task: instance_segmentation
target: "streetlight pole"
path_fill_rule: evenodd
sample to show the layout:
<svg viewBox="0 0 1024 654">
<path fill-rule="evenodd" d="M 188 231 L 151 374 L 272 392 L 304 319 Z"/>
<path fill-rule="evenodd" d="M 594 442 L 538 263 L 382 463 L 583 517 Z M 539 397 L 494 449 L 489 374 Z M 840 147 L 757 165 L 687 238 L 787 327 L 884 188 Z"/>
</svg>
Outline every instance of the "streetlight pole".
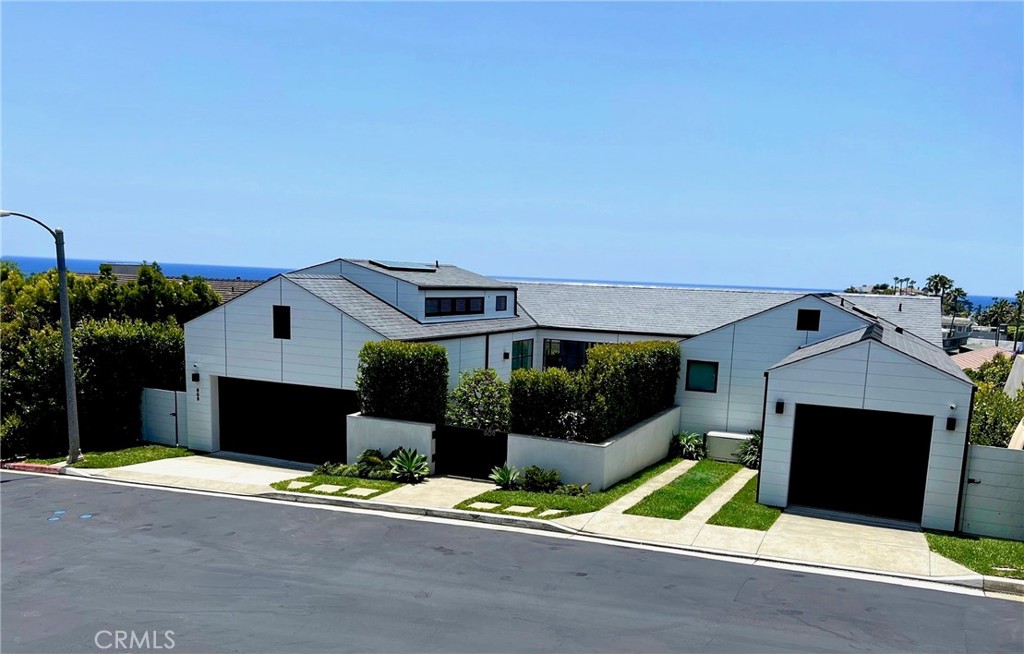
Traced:
<svg viewBox="0 0 1024 654">
<path fill-rule="evenodd" d="M 81 457 L 76 388 L 74 370 L 67 277 L 63 231 L 59 228 L 52 229 L 41 221 L 26 214 L 0 209 L 0 218 L 11 216 L 21 217 L 35 223 L 48 231 L 54 239 L 56 247 L 56 254 L 59 283 L 59 298 L 63 347 L 69 451 L 67 460 L 69 465 L 78 461 Z"/>
</svg>

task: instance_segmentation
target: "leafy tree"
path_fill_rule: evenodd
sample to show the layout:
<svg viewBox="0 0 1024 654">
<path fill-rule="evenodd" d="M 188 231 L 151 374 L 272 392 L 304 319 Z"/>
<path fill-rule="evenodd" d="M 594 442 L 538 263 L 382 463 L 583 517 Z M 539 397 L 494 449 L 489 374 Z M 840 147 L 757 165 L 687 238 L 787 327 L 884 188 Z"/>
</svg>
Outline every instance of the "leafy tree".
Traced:
<svg viewBox="0 0 1024 654">
<path fill-rule="evenodd" d="M 1022 314 L 1024 314 L 1024 290 L 1019 290 L 1015 295 L 1016 316 L 1014 321 L 1015 325 L 1014 338 L 1014 345 L 1016 351 L 1016 346 L 1020 339 Z"/>
<path fill-rule="evenodd" d="M 940 306 L 946 307 L 945 296 L 954 286 L 953 280 L 946 276 L 941 274 L 933 274 L 926 279 L 926 283 L 923 289 L 926 293 L 933 295 L 938 295 L 940 298 Z"/>
<path fill-rule="evenodd" d="M 993 303 L 979 314 L 979 322 L 985 325 L 996 326 L 1003 324 L 1009 324 L 1013 322 L 1017 310 L 1014 305 L 1007 300 L 1002 298 L 993 298 Z"/>
<path fill-rule="evenodd" d="M 991 360 L 985 362 L 978 368 L 965 370 L 966 374 L 977 384 L 985 383 L 1000 387 L 1004 385 L 1010 374 L 1013 363 L 1012 359 L 1001 354 L 995 357 Z"/>
<path fill-rule="evenodd" d="M 449 395 L 446 417 L 447 424 L 478 429 L 489 435 L 499 432 L 508 432 L 510 425 L 510 396 L 508 384 L 502 381 L 493 369 L 480 369 L 460 373 L 460 382 Z"/>
<path fill-rule="evenodd" d="M 1024 416 L 1024 389 L 1019 390 L 1013 399 L 1004 393 L 1001 387 L 981 382 L 975 396 L 970 435 L 970 442 L 977 445 L 986 445 L 1000 447 L 1006 447 L 1016 427 Z"/>
</svg>

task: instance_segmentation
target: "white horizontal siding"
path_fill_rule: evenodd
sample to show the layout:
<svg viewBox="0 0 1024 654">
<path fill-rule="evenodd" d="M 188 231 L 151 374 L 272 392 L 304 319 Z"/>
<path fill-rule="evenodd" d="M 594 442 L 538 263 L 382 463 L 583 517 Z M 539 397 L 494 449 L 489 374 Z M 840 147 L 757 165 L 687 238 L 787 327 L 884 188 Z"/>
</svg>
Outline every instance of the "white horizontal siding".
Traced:
<svg viewBox="0 0 1024 654">
<path fill-rule="evenodd" d="M 291 308 L 291 338 L 282 340 L 282 381 L 286 383 L 306 384 L 332 388 L 342 388 L 342 315 L 338 310 L 292 282 L 285 279 L 282 285 L 281 303 Z"/>
<path fill-rule="evenodd" d="M 484 335 L 455 339 L 449 339 L 433 342 L 446 348 L 449 365 L 449 375 L 448 382 L 449 388 L 454 388 L 459 382 L 460 373 L 484 368 L 485 358 L 485 349 L 486 345 Z"/>
<path fill-rule="evenodd" d="M 978 535 L 1019 540 L 1024 540 L 1024 451 L 993 447 L 970 445 L 968 456 L 967 482 L 964 487 L 961 528 L 965 532 Z"/>
<path fill-rule="evenodd" d="M 787 505 L 789 470 L 794 422 L 793 415 L 796 405 L 804 404 L 884 411 L 931 416 L 932 426 L 922 521 L 924 527 L 947 530 L 954 528 L 963 450 L 971 393 L 969 385 L 874 341 L 864 341 L 833 352 L 826 353 L 770 372 L 766 397 L 769 408 L 765 416 L 764 452 L 762 462 L 761 502 L 782 506 Z M 949 415 L 957 418 L 957 429 L 946 431 L 946 419 Z M 784 401 L 784 414 L 776 414 L 773 409 L 777 401 Z M 880 366 L 883 374 L 875 373 Z"/>
<path fill-rule="evenodd" d="M 342 388 L 348 390 L 356 390 L 356 380 L 358 375 L 359 353 L 363 345 L 368 341 L 375 341 L 386 340 L 383 336 L 369 328 L 365 325 L 347 315 L 342 316 L 342 360 L 343 364 L 342 377 Z"/>
<path fill-rule="evenodd" d="M 415 316 L 416 307 L 410 305 L 410 299 L 418 294 L 418 290 L 416 286 L 407 282 L 394 278 L 382 272 L 375 271 L 346 261 L 341 261 L 341 273 L 346 279 L 387 303 Z"/>
</svg>

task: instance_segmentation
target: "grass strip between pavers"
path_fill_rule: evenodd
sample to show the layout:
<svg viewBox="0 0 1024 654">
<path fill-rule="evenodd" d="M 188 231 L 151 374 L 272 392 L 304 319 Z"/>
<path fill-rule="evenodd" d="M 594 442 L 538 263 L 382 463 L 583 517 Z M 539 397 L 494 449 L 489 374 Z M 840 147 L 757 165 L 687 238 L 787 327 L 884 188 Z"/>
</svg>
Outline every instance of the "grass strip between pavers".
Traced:
<svg viewBox="0 0 1024 654">
<path fill-rule="evenodd" d="M 498 490 L 488 491 L 458 504 L 455 508 L 480 512 L 537 517 L 540 512 L 550 509 L 566 511 L 553 517 L 558 518 L 597 511 L 637 488 L 651 479 L 677 464 L 681 459 L 668 459 L 649 467 L 603 491 L 595 492 L 586 497 L 558 495 L 551 493 L 530 492 L 520 490 L 514 491 Z M 514 505 L 537 507 L 534 511 L 526 514 L 515 514 L 507 513 L 502 509 Z M 493 509 L 477 509 L 467 506 L 475 502 L 487 502 L 500 504 Z"/>
<path fill-rule="evenodd" d="M 706 459 L 700 461 L 684 474 L 667 485 L 648 496 L 623 513 L 627 514 L 678 520 L 688 513 L 743 467 L 734 463 L 725 463 Z"/>
<path fill-rule="evenodd" d="M 324 475 L 310 475 L 303 477 L 285 480 L 271 484 L 272 488 L 278 490 L 319 495 L 327 495 L 357 499 L 372 499 L 384 493 L 400 487 L 405 484 L 387 480 L 366 479 L 355 477 Z M 346 495 L 344 491 L 354 487 L 369 489 L 379 491 L 375 494 L 362 496 Z M 311 490 L 312 488 L 323 484 L 329 484 L 343 487 L 338 491 L 331 493 Z M 287 488 L 292 481 L 309 482 L 310 486 L 300 489 Z"/>
<path fill-rule="evenodd" d="M 151 444 L 105 452 L 92 452 L 84 454 L 84 459 L 72 465 L 76 468 L 91 469 L 120 467 L 170 458 L 193 456 L 193 452 L 185 448 Z"/>
<path fill-rule="evenodd" d="M 758 476 L 756 475 L 745 484 L 743 488 L 709 519 L 707 524 L 766 531 L 775 523 L 781 513 L 780 509 L 759 504 L 756 500 Z"/>
<path fill-rule="evenodd" d="M 945 534 L 927 533 L 925 535 L 931 550 L 981 574 L 1019 579 L 1024 579 L 1024 542 L 982 537 L 966 536 L 957 536 Z"/>
</svg>

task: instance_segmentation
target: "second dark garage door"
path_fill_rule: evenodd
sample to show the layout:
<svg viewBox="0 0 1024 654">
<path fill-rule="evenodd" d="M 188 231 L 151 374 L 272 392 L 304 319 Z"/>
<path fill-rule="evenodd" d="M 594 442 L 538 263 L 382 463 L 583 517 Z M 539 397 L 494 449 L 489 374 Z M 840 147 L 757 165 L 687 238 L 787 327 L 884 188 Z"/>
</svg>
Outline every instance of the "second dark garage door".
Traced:
<svg viewBox="0 0 1024 654">
<path fill-rule="evenodd" d="M 789 485 L 789 504 L 909 521 L 920 523 L 922 513 L 933 418 L 929 416 L 810 405 L 796 405 Z"/>
<path fill-rule="evenodd" d="M 226 378 L 220 378 L 218 383 L 220 435 L 221 450 L 310 463 L 344 462 L 346 455 L 346 415 L 358 411 L 357 394 L 353 391 L 299 385 Z"/>
</svg>

